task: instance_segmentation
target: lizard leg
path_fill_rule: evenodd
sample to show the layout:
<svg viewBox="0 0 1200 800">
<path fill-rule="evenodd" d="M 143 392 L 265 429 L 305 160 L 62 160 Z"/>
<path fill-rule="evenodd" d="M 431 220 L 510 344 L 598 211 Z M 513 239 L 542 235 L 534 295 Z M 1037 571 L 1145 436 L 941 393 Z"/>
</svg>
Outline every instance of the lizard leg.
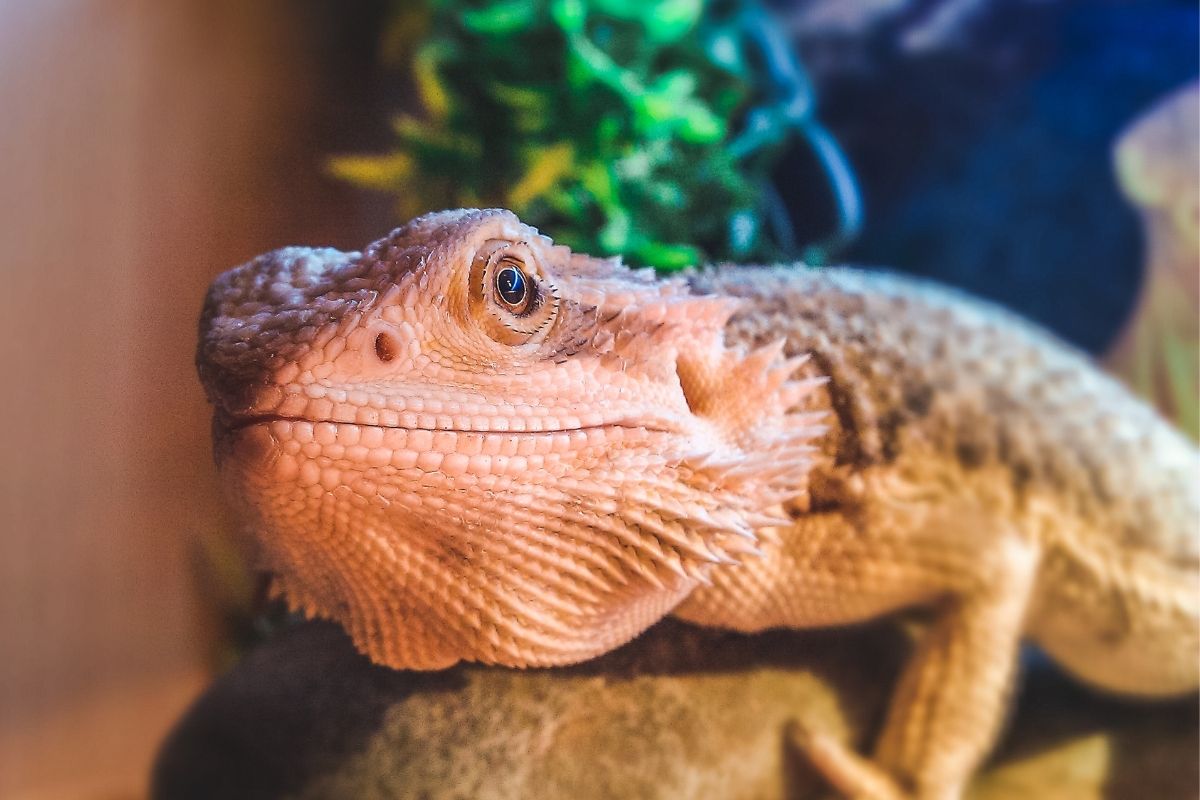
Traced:
<svg viewBox="0 0 1200 800">
<path fill-rule="evenodd" d="M 873 761 L 862 758 L 831 737 L 798 729 L 792 738 L 833 785 L 850 797 L 877 800 L 913 797 L 922 800 L 953 800 L 960 797 L 970 776 L 991 747 L 1000 726 L 1012 682 L 1026 610 L 1032 592 L 1038 557 L 1036 546 L 1015 538 L 1002 539 L 981 558 L 975 582 L 943 601 L 934 620 L 897 685 Z"/>
<path fill-rule="evenodd" d="M 767 545 L 765 558 L 746 561 L 739 569 L 713 572 L 714 585 L 699 588 L 675 614 L 696 623 L 750 631 L 773 627 L 820 627 L 853 623 L 915 606 L 933 609 L 933 618 L 897 685 L 873 759 L 862 757 L 835 737 L 794 724 L 791 738 L 829 781 L 847 796 L 874 800 L 956 798 L 993 743 L 1003 716 L 1040 555 L 1037 546 L 969 501 L 914 510 L 910 517 L 879 505 L 879 513 L 813 513 L 802 515 Z"/>
</svg>

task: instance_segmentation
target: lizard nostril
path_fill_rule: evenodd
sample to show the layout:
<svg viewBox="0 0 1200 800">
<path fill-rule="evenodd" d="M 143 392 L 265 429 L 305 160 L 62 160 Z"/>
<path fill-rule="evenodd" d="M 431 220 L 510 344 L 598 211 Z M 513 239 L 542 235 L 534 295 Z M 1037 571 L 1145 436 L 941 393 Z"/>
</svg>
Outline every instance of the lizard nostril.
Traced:
<svg viewBox="0 0 1200 800">
<path fill-rule="evenodd" d="M 376 354 L 380 361 L 385 362 L 389 362 L 393 360 L 397 353 L 397 346 L 393 338 L 386 333 L 379 333 L 375 339 L 374 345 Z"/>
</svg>

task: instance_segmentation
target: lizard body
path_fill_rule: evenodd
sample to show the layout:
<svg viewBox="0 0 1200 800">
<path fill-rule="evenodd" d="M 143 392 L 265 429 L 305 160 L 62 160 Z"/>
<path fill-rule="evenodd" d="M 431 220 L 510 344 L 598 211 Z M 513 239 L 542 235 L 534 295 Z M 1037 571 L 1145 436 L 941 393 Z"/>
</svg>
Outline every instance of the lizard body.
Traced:
<svg viewBox="0 0 1200 800">
<path fill-rule="evenodd" d="M 1081 356 L 1005 312 L 920 282 L 862 272 L 723 268 L 668 282 L 559 248 L 503 211 L 468 211 L 420 217 L 359 254 L 294 248 L 274 252 L 217 278 L 205 304 L 197 363 L 215 412 L 215 448 L 228 494 L 245 521 L 256 557 L 294 607 L 338 620 L 371 659 L 398 668 L 437 669 L 465 659 L 516 666 L 570 664 L 609 651 L 669 613 L 696 623 L 746 630 L 847 624 L 912 606 L 930 609 L 931 624 L 899 684 L 873 760 L 863 759 L 819 731 L 797 730 L 797 740 L 831 781 L 849 796 L 956 798 L 996 736 L 1022 637 L 1032 638 L 1072 673 L 1103 688 L 1151 697 L 1185 693 L 1197 687 L 1197 520 L 1200 516 L 1196 448 Z"/>
</svg>

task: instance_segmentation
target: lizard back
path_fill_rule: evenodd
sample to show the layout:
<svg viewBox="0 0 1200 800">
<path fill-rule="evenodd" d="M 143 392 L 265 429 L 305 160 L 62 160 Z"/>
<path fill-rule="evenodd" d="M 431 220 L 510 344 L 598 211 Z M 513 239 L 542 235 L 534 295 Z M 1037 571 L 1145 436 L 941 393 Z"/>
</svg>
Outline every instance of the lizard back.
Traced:
<svg viewBox="0 0 1200 800">
<path fill-rule="evenodd" d="M 1115 380 L 1096 369 L 1089 357 L 1005 310 L 938 285 L 898 275 L 841 268 L 835 270 L 727 267 L 694 276 L 694 290 L 739 296 L 751 303 L 728 322 L 728 340 L 754 346 L 784 335 L 787 355 L 811 352 L 810 371 L 828 377 L 827 395 L 833 431 L 825 442 L 824 470 L 882 468 L 914 453 L 936 453 L 970 472 L 1000 465 L 1008 472 L 1018 504 L 1038 493 L 1051 492 L 1068 512 L 1101 526 L 1112 543 L 1131 551 L 1151 553 L 1185 570 L 1195 570 L 1200 558 L 1200 495 L 1196 448 L 1154 411 Z"/>
</svg>

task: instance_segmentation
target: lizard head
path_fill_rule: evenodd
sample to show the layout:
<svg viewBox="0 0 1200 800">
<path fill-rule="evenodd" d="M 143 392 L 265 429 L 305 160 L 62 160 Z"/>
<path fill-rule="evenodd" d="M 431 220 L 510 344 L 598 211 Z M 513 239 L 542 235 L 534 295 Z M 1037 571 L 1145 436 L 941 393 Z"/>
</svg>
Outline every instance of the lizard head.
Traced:
<svg viewBox="0 0 1200 800">
<path fill-rule="evenodd" d="M 401 668 L 440 668 L 464 659 L 518 666 L 577 662 L 619 645 L 671 610 L 711 571 L 753 552 L 759 530 L 780 520 L 772 508 L 803 489 L 814 421 L 795 410 L 810 384 L 789 379 L 797 362 L 782 360 L 778 343 L 750 352 L 725 347 L 723 328 L 738 306 L 730 299 L 694 295 L 683 281 L 664 282 L 610 260 L 572 254 L 502 210 L 441 212 L 418 218 L 359 253 L 300 248 L 280 249 L 220 275 L 208 293 L 201 321 L 197 365 L 214 411 L 214 447 L 224 486 L 246 529 L 253 554 L 294 608 L 340 621 L 361 649 L 378 662 Z"/>
</svg>

